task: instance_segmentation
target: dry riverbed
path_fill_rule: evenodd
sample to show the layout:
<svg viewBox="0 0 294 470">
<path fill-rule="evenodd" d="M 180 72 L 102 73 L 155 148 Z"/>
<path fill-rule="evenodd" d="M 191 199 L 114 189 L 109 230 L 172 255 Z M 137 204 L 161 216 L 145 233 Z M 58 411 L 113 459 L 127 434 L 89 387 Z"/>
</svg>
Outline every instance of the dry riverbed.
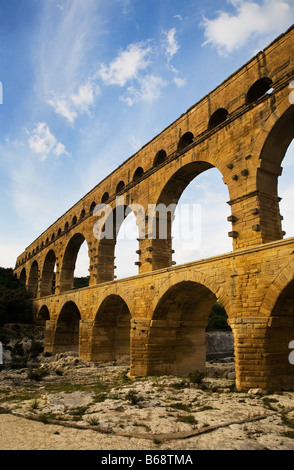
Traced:
<svg viewBox="0 0 294 470">
<path fill-rule="evenodd" d="M 294 450 L 294 392 L 264 394 L 259 390 L 252 390 L 248 393 L 236 391 L 234 385 L 234 363 L 232 358 L 207 363 L 207 373 L 204 378 L 197 375 L 182 378 L 169 376 L 143 378 L 134 380 L 128 378 L 128 357 L 117 362 L 97 365 L 85 362 L 69 354 L 61 354 L 51 357 L 41 356 L 31 368 L 4 370 L 0 371 L 0 420 L 1 450 L 41 449 L 56 450 L 237 450 Z"/>
</svg>

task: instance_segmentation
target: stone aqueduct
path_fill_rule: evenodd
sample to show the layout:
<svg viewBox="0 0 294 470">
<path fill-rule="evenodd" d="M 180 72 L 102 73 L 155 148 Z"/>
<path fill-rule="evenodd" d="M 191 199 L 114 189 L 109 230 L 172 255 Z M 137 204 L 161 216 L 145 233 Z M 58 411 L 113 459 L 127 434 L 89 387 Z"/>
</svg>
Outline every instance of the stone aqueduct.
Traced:
<svg viewBox="0 0 294 470">
<path fill-rule="evenodd" d="M 294 338 L 294 238 L 283 238 L 277 183 L 282 171 L 281 163 L 294 134 L 294 106 L 291 102 L 289 85 L 294 78 L 294 28 L 292 27 L 191 108 L 89 192 L 41 235 L 17 258 L 15 273 L 24 282 L 34 298 L 33 304 L 36 321 L 45 323 L 45 350 L 54 353 L 75 349 L 84 360 L 99 361 L 113 360 L 121 354 L 130 353 L 130 375 L 135 376 L 166 374 L 185 374 L 196 369 L 205 371 L 205 331 L 210 311 L 217 298 L 224 304 L 234 337 L 236 369 L 236 387 L 242 391 L 256 386 L 269 390 L 294 389 L 294 365 L 289 362 L 289 344 Z M 170 220 L 167 239 L 151 239 L 148 235 L 147 217 L 149 204 L 168 204 L 177 203 L 184 189 L 199 174 L 215 166 L 221 173 L 230 197 L 229 235 L 232 239 L 232 252 L 218 256 L 178 266 L 173 265 Z M 145 228 L 145 235 L 139 238 L 138 275 L 120 280 L 114 278 L 114 252 L 118 227 L 112 239 L 97 239 L 93 232 L 94 221 L 93 208 L 102 201 L 115 209 L 117 196 L 123 197 L 124 207 L 139 203 L 144 209 L 144 216 L 135 210 L 138 227 Z M 87 241 L 89 257 L 89 287 L 73 290 L 73 273 L 78 252 L 83 240 Z M 55 288 L 53 292 L 52 283 L 55 264 L 56 268 Z"/>
</svg>

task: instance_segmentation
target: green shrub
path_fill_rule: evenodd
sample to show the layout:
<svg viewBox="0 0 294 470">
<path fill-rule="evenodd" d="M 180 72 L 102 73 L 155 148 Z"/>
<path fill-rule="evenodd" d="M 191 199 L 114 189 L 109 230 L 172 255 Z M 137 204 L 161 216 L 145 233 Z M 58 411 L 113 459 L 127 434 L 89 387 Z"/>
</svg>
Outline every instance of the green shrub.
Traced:
<svg viewBox="0 0 294 470">
<path fill-rule="evenodd" d="M 205 376 L 205 374 L 204 373 L 197 370 L 196 370 L 187 375 L 191 383 L 200 384 L 201 384 Z"/>
<path fill-rule="evenodd" d="M 136 391 L 132 390 L 131 390 L 127 393 L 126 398 L 132 405 L 136 405 L 141 399 L 138 395 Z"/>
<path fill-rule="evenodd" d="M 27 376 L 30 380 L 40 381 L 48 374 L 47 370 L 42 367 L 37 368 L 31 369 L 30 369 Z"/>
</svg>

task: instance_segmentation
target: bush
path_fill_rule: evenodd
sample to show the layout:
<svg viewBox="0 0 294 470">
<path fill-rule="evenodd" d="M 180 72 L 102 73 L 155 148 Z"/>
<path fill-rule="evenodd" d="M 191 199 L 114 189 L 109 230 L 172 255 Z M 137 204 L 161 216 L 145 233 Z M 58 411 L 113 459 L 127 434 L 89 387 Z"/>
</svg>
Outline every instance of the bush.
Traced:
<svg viewBox="0 0 294 470">
<path fill-rule="evenodd" d="M 31 346 L 29 350 L 29 354 L 31 358 L 35 358 L 36 357 L 43 352 L 44 347 L 43 346 L 42 342 L 34 340 L 33 339 Z"/>
<path fill-rule="evenodd" d="M 127 393 L 126 398 L 131 404 L 132 405 L 136 405 L 141 400 L 140 396 L 138 396 L 137 392 L 135 390 L 131 390 Z"/>
<path fill-rule="evenodd" d="M 204 373 L 197 370 L 194 370 L 196 371 L 190 373 L 188 376 L 189 379 L 191 383 L 200 384 L 201 384 L 205 376 L 205 374 Z"/>
<path fill-rule="evenodd" d="M 38 367 L 40 368 L 31 369 L 29 370 L 28 375 L 28 379 L 37 381 L 41 381 L 48 373 L 47 370 L 42 367 Z"/>
</svg>

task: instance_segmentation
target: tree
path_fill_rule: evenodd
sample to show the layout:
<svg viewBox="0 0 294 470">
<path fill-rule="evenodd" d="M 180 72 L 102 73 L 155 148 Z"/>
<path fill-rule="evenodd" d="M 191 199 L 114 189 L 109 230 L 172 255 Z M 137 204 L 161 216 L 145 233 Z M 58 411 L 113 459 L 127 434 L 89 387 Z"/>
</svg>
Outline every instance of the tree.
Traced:
<svg viewBox="0 0 294 470">
<path fill-rule="evenodd" d="M 32 322 L 33 318 L 32 309 L 32 303 L 29 295 L 26 289 L 14 275 L 12 268 L 0 268 L 0 326 L 7 322 L 12 323 L 16 322 L 27 323 Z"/>
<path fill-rule="evenodd" d="M 213 307 L 210 313 L 209 320 L 207 328 L 207 331 L 215 330 L 219 330 L 230 331 L 231 329 L 227 322 L 227 318 L 228 318 L 224 307 L 220 301 L 217 301 Z"/>
</svg>

